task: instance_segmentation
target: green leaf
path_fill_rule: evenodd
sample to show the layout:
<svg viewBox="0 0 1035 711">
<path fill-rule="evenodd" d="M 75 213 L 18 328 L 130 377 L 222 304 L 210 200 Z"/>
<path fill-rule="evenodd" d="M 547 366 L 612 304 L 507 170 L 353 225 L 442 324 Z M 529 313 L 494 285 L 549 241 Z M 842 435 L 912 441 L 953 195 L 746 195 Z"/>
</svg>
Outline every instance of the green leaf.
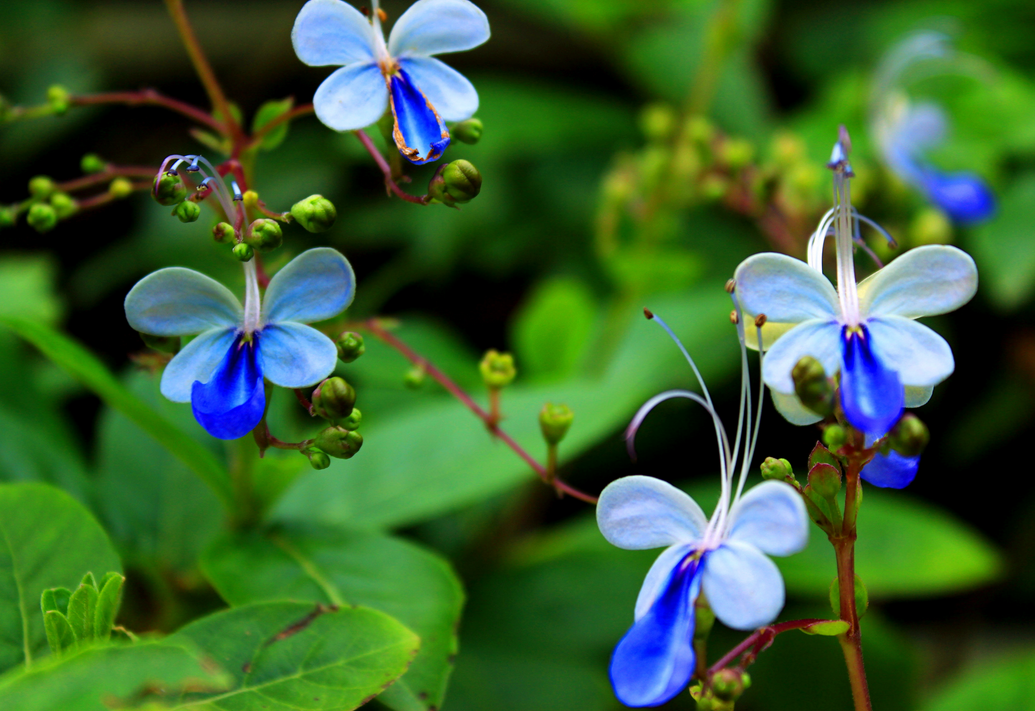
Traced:
<svg viewBox="0 0 1035 711">
<path fill-rule="evenodd" d="M 206 704 L 208 708 L 232 711 L 270 707 L 274 709 L 304 708 L 308 711 L 347 711 L 363 704 L 381 692 L 403 674 L 421 644 L 417 636 L 386 614 L 366 608 L 337 608 L 294 602 L 250 604 L 219 612 L 189 624 L 166 640 L 171 644 L 189 644 L 203 651 L 228 671 L 233 681 L 228 692 L 190 695 L 187 705 Z"/>
<path fill-rule="evenodd" d="M 253 120 L 252 131 L 254 133 L 260 130 L 272 121 L 291 110 L 294 105 L 294 97 L 289 97 L 282 100 L 271 100 L 264 103 L 258 110 Z M 279 146 L 286 137 L 288 132 L 289 122 L 285 121 L 265 135 L 258 146 L 267 151 L 272 150 Z"/>
<path fill-rule="evenodd" d="M 1019 177 L 1002 196 L 996 215 L 993 219 L 975 228 L 970 236 L 970 245 L 982 276 L 981 285 L 997 305 L 1004 309 L 1015 309 L 1029 299 L 1035 291 L 1035 242 L 1031 238 L 1030 207 L 1035 201 L 1035 174 L 1029 173 Z"/>
<path fill-rule="evenodd" d="M 922 711 L 953 711 L 977 709 L 994 709 L 998 711 L 1029 711 L 1035 696 L 1035 652 L 1028 652 L 1024 655 L 979 665 L 965 672 L 948 684 L 940 687 L 930 700 L 923 704 Z"/>
<path fill-rule="evenodd" d="M 85 570 L 121 570 L 121 565 L 105 533 L 86 509 L 64 492 L 42 484 L 0 484 L 0 671 L 24 663 L 29 664 L 46 651 L 47 643 L 39 602 L 44 589 L 76 586 Z"/>
<path fill-rule="evenodd" d="M 512 337 L 520 376 L 546 379 L 569 376 L 577 369 L 590 345 L 590 339 L 597 317 L 597 310 L 592 293 L 580 280 L 569 278 L 555 278 L 544 282 L 537 286 L 519 312 L 514 323 Z"/>
<path fill-rule="evenodd" d="M 421 637 L 421 648 L 407 673 L 378 699 L 397 711 L 424 711 L 441 706 L 457 648 L 456 633 L 464 598 L 460 583 L 447 561 L 402 539 L 342 529 L 337 527 L 291 527 L 265 532 L 227 536 L 216 541 L 202 559 L 203 571 L 223 597 L 234 606 L 258 601 L 291 599 L 338 605 L 357 604 L 368 606 L 392 615 Z"/>
<path fill-rule="evenodd" d="M 222 689 L 228 685 L 229 677 L 214 670 L 210 662 L 200 660 L 197 655 L 181 646 L 153 642 L 124 646 L 97 647 L 35 667 L 28 672 L 11 673 L 0 679 L 0 708 L 21 711 L 106 711 L 112 708 L 123 708 L 122 700 L 135 707 L 141 697 L 148 697 L 161 688 L 169 693 L 184 687 Z"/>
<path fill-rule="evenodd" d="M 802 628 L 801 631 L 809 635 L 832 636 L 837 636 L 846 632 L 849 628 L 849 624 L 843 620 L 831 620 L 814 623 Z"/>
<path fill-rule="evenodd" d="M 109 405 L 125 415 L 203 479 L 229 508 L 233 503 L 233 494 L 227 472 L 211 453 L 123 387 L 95 356 L 73 340 L 43 325 L 26 319 L 0 316 L 0 324 L 6 326 L 38 348 L 44 355 L 91 390 Z"/>
<path fill-rule="evenodd" d="M 122 589 L 125 581 L 125 577 L 116 573 L 108 573 L 103 581 L 98 598 L 94 621 L 94 639 L 105 641 L 109 639 L 121 602 Z"/>
<path fill-rule="evenodd" d="M 72 594 L 69 604 L 67 617 L 77 641 L 81 644 L 92 641 L 94 637 L 94 625 L 97 607 L 98 593 L 96 587 L 83 583 Z"/>
<path fill-rule="evenodd" d="M 12 316 L 25 318 L 53 325 L 58 321 L 62 311 L 62 306 L 54 288 L 56 277 L 56 265 L 50 258 L 40 255 L 22 257 L 6 256 L 0 260 L 0 316 Z"/>
<path fill-rule="evenodd" d="M 71 625 L 65 615 L 55 610 L 50 610 L 44 612 L 44 626 L 48 644 L 53 655 L 59 655 L 64 651 L 74 648 L 76 644 L 76 637 Z"/>
<path fill-rule="evenodd" d="M 71 592 L 68 588 L 58 587 L 46 590 L 42 593 L 41 600 L 41 608 L 44 613 L 50 611 L 58 611 L 63 615 L 67 614 L 69 602 L 71 597 Z"/>
</svg>

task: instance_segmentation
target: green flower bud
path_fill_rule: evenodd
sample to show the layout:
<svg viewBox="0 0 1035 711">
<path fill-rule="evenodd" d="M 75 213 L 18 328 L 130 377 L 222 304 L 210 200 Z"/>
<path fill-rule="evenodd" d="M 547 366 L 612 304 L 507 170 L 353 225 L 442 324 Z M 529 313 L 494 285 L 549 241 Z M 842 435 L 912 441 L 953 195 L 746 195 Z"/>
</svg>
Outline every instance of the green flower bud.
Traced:
<svg viewBox="0 0 1035 711">
<path fill-rule="evenodd" d="M 839 469 L 828 464 L 820 463 L 811 468 L 808 475 L 808 482 L 814 492 L 825 499 L 831 499 L 841 490 L 841 473 Z"/>
<path fill-rule="evenodd" d="M 868 590 L 857 573 L 854 578 L 854 585 L 856 600 L 856 606 L 859 618 L 862 618 L 868 607 Z M 836 577 L 832 582 L 829 589 L 829 598 L 832 609 L 835 615 L 840 615 L 840 591 Z"/>
<path fill-rule="evenodd" d="M 249 262 L 254 256 L 254 250 L 250 245 L 243 243 L 235 244 L 232 250 L 233 255 L 241 262 Z"/>
<path fill-rule="evenodd" d="M 806 356 L 798 361 L 791 373 L 795 386 L 795 391 L 804 406 L 819 415 L 826 417 L 833 413 L 834 399 L 834 386 L 827 377 L 822 364 L 816 359 L 810 356 Z"/>
<path fill-rule="evenodd" d="M 441 164 L 429 182 L 428 187 L 428 196 L 450 207 L 454 207 L 457 203 L 447 192 L 445 180 L 442 174 L 445 167 Z"/>
<path fill-rule="evenodd" d="M 148 347 L 160 352 L 174 354 L 180 350 L 181 338 L 178 336 L 157 336 L 149 334 L 140 333 L 142 340 Z"/>
<path fill-rule="evenodd" d="M 263 218 L 254 221 L 250 224 L 246 233 L 245 243 L 250 245 L 257 251 L 262 253 L 271 251 L 281 246 L 283 242 L 283 232 L 278 222 L 272 219 Z"/>
<path fill-rule="evenodd" d="M 455 125 L 451 131 L 452 136 L 463 143 L 473 145 L 478 143 L 482 136 L 483 132 L 483 124 L 481 120 L 477 118 L 471 118 Z"/>
<path fill-rule="evenodd" d="M 298 224 L 311 233 L 324 232 L 332 227 L 337 217 L 336 209 L 332 202 L 320 195 L 316 194 L 308 197 L 296 203 L 292 206 L 290 213 Z"/>
<path fill-rule="evenodd" d="M 778 459 L 771 457 L 767 457 L 761 465 L 761 474 L 763 478 L 768 480 L 791 481 L 795 479 L 790 462 L 785 459 Z"/>
<path fill-rule="evenodd" d="M 222 242 L 233 239 L 235 236 L 235 232 L 233 226 L 225 222 L 221 222 L 213 227 L 212 232 L 213 237 L 216 242 Z"/>
<path fill-rule="evenodd" d="M 133 185 L 129 179 L 122 177 L 113 179 L 109 186 L 109 194 L 118 199 L 122 199 L 131 195 L 133 191 Z"/>
<path fill-rule="evenodd" d="M 551 445 L 556 445 L 563 439 L 571 425 L 574 417 L 572 410 L 566 404 L 554 405 L 550 403 L 546 403 L 540 412 L 539 419 L 542 434 L 547 443 Z"/>
<path fill-rule="evenodd" d="M 338 358 L 345 363 L 352 363 L 365 353 L 365 345 L 363 337 L 360 334 L 352 332 L 344 332 L 338 339 L 336 343 Z"/>
<path fill-rule="evenodd" d="M 74 214 L 78 208 L 76 201 L 66 193 L 60 192 L 53 192 L 49 200 L 59 219 L 66 219 Z"/>
<path fill-rule="evenodd" d="M 28 190 L 31 196 L 42 198 L 47 198 L 50 194 L 56 190 L 56 186 L 53 180 L 48 176 L 41 175 L 31 178 L 28 184 Z"/>
<path fill-rule="evenodd" d="M 173 206 L 183 201 L 187 196 L 188 192 L 187 188 L 182 179 L 179 175 L 169 172 L 165 172 L 155 178 L 153 186 L 152 195 L 157 202 L 164 206 Z"/>
<path fill-rule="evenodd" d="M 332 377 L 322 381 L 312 394 L 312 403 L 316 414 L 325 419 L 335 421 L 348 416 L 353 410 L 356 399 L 356 393 L 353 387 L 341 377 Z"/>
<path fill-rule="evenodd" d="M 357 430 L 361 424 L 362 420 L 362 414 L 358 408 L 353 407 L 351 413 L 346 417 L 341 420 L 341 425 L 346 429 L 353 430 Z"/>
<path fill-rule="evenodd" d="M 58 224 L 58 217 L 56 211 L 51 205 L 44 203 L 35 203 L 29 208 L 26 220 L 29 225 L 39 233 L 45 233 L 53 229 Z"/>
<path fill-rule="evenodd" d="M 911 413 L 906 413 L 899 421 L 892 430 L 889 436 L 890 447 L 903 456 L 912 457 L 920 455 L 929 441 L 929 430 L 921 420 Z"/>
<path fill-rule="evenodd" d="M 713 694 L 719 699 L 726 701 L 734 701 L 741 696 L 745 688 L 739 671 L 731 668 L 724 668 L 715 673 L 711 679 L 711 685 Z"/>
<path fill-rule="evenodd" d="M 446 190 L 450 197 L 458 203 L 466 203 L 478 195 L 482 186 L 482 177 L 474 165 L 463 159 L 451 162 L 442 170 L 442 177 L 445 182 Z"/>
<path fill-rule="evenodd" d="M 71 99 L 70 94 L 67 89 L 60 85 L 53 85 L 47 89 L 47 103 L 55 115 L 62 115 L 67 112 L 71 104 Z"/>
<path fill-rule="evenodd" d="M 337 426 L 329 426 L 320 432 L 315 439 L 315 446 L 330 456 L 336 458 L 349 459 L 359 451 L 363 443 L 363 438 L 360 433 Z"/>
<path fill-rule="evenodd" d="M 710 174 L 705 176 L 701 182 L 701 193 L 703 198 L 707 201 L 716 201 L 721 199 L 725 196 L 729 189 L 729 180 L 721 175 L 715 174 Z"/>
<path fill-rule="evenodd" d="M 313 469 L 318 470 L 322 470 L 328 468 L 330 465 L 330 458 L 325 452 L 312 448 L 302 451 L 307 457 Z"/>
<path fill-rule="evenodd" d="M 13 226 L 17 220 L 17 213 L 15 209 L 8 207 L 0 207 L 0 228 Z"/>
<path fill-rule="evenodd" d="M 415 366 L 404 374 L 404 384 L 407 388 L 416 390 L 420 388 L 424 383 L 426 377 L 426 373 L 425 369 L 419 366 Z"/>
<path fill-rule="evenodd" d="M 909 235 L 914 245 L 939 244 L 951 244 L 953 235 L 953 230 L 951 222 L 945 213 L 935 208 L 929 207 L 918 212 L 909 227 Z"/>
<path fill-rule="evenodd" d="M 485 355 L 479 365 L 479 369 L 484 382 L 488 388 L 498 390 L 510 384 L 515 378 L 517 373 L 512 355 L 508 353 L 500 353 L 494 350 L 490 349 Z"/>
<path fill-rule="evenodd" d="M 80 165 L 82 172 L 86 174 L 92 174 L 104 172 L 107 167 L 107 163 L 101 157 L 93 153 L 83 155 Z"/>
<path fill-rule="evenodd" d="M 651 142 L 660 143 L 668 140 L 674 129 L 677 116 L 670 105 L 659 103 L 649 105 L 642 110 L 639 117 L 640 128 L 647 140 Z"/>
<path fill-rule="evenodd" d="M 847 434 L 844 428 L 838 424 L 829 424 L 823 431 L 823 443 L 829 449 L 834 451 L 838 450 L 844 445 L 847 440 Z"/>
<path fill-rule="evenodd" d="M 702 143 L 707 143 L 711 141 L 715 133 L 714 127 L 708 119 L 703 116 L 698 115 L 688 118 L 686 125 L 686 131 L 688 136 L 693 140 Z"/>
<path fill-rule="evenodd" d="M 719 151 L 719 158 L 726 165 L 734 169 L 740 169 L 745 167 L 750 164 L 754 157 L 755 150 L 753 145 L 749 141 L 742 139 L 729 139 L 722 142 Z"/>
<path fill-rule="evenodd" d="M 175 207 L 173 213 L 182 223 L 192 223 L 198 220 L 201 214 L 201 207 L 195 202 L 191 200 L 184 200 Z"/>
</svg>

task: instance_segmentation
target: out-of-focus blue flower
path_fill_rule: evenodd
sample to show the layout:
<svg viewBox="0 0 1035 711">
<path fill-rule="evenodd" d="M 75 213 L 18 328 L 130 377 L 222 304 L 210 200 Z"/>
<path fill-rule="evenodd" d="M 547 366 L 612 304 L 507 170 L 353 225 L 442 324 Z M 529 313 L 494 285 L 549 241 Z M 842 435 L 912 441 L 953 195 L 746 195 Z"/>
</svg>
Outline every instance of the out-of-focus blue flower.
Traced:
<svg viewBox="0 0 1035 711">
<path fill-rule="evenodd" d="M 231 440 L 244 436 L 260 422 L 266 406 L 264 379 L 282 387 L 297 388 L 315 384 L 333 372 L 338 354 L 332 339 L 306 324 L 329 319 L 345 310 L 354 298 L 355 276 L 345 257 L 329 247 L 306 250 L 278 272 L 270 281 L 261 305 L 254 261 L 245 264 L 246 290 L 244 306 L 228 288 L 199 272 L 179 267 L 161 269 L 140 280 L 124 299 L 128 323 L 137 331 L 156 336 L 186 336 L 198 334 L 166 365 L 160 388 L 163 395 L 174 402 L 190 402 L 197 421 L 214 437 Z"/>
<path fill-rule="evenodd" d="M 382 30 L 377 0 L 373 0 L 370 19 L 342 0 L 309 0 L 298 14 L 291 35 L 297 56 L 310 66 L 341 66 L 321 84 L 312 100 L 319 120 L 337 131 L 356 130 L 377 122 L 389 107 L 394 115 L 393 137 L 403 157 L 418 164 L 438 159 L 450 142 L 444 121 L 461 121 L 471 117 L 478 108 L 478 93 L 467 79 L 431 55 L 468 50 L 488 41 L 490 33 L 487 16 L 469 0 L 418 0 L 396 21 L 386 44 Z"/>
<path fill-rule="evenodd" d="M 861 471 L 861 478 L 873 485 L 883 488 L 901 489 L 909 485 L 915 478 L 919 464 L 920 456 L 905 456 L 890 449 L 887 454 L 878 453 Z"/>
<path fill-rule="evenodd" d="M 597 521 L 604 538 L 620 548 L 636 550 L 665 547 L 646 576 L 635 605 L 634 624 L 614 649 L 609 672 L 616 697 L 627 706 L 641 707 L 662 705 L 686 688 L 695 670 L 694 636 L 696 603 L 702 591 L 718 620 L 735 629 L 750 630 L 773 621 L 784 605 L 785 591 L 781 573 L 767 555 L 788 556 L 806 547 L 809 523 L 802 497 L 784 482 L 768 481 L 743 494 L 744 482 L 753 457 L 761 411 L 753 418 L 742 321 L 737 325 L 742 349 L 742 407 L 737 442 L 732 445 L 692 360 L 679 343 L 701 384 L 704 396 L 688 391 L 670 391 L 651 398 L 638 412 L 626 433 L 631 448 L 634 434 L 649 411 L 659 402 L 674 397 L 685 397 L 702 405 L 713 419 L 720 458 L 721 486 L 719 502 L 710 520 L 691 497 L 666 482 L 647 476 L 629 476 L 610 483 L 598 500 Z M 670 332 L 659 318 L 651 316 Z"/>
<path fill-rule="evenodd" d="M 796 403 L 791 371 L 801 358 L 810 355 L 822 363 L 828 375 L 840 372 L 841 404 L 847 420 L 873 440 L 886 434 L 907 407 L 916 407 L 929 399 L 933 386 L 950 376 L 955 366 L 950 346 L 937 334 L 914 319 L 949 312 L 968 302 L 977 290 L 977 272 L 973 260 L 963 251 L 950 246 L 930 245 L 911 250 L 857 285 L 855 280 L 853 246 L 859 220 L 869 221 L 851 208 L 849 185 L 851 171 L 843 144 L 839 140 L 830 166 L 834 168 L 837 205 L 825 216 L 809 245 L 809 264 L 779 253 L 756 254 L 740 264 L 735 274 L 736 290 L 745 310 L 753 315 L 765 314 L 773 329 L 783 331 L 775 341 L 763 344 L 768 350 L 762 376 L 774 393 L 774 401 L 791 421 L 801 425 L 821 419 Z M 822 273 L 823 242 L 832 225 L 836 236 L 838 278 L 836 291 Z"/>
</svg>

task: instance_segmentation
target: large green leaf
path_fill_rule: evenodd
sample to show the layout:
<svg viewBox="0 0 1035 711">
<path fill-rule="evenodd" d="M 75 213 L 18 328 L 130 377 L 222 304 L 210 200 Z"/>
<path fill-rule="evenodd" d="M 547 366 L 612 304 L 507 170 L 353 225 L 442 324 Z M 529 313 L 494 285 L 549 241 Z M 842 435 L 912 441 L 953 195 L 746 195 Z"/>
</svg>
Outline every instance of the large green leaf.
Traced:
<svg viewBox="0 0 1035 711">
<path fill-rule="evenodd" d="M 441 705 L 457 648 L 456 630 L 463 602 L 462 586 L 446 560 L 399 538 L 332 527 L 285 527 L 287 528 L 220 538 L 205 554 L 202 568 L 224 599 L 235 605 L 259 601 L 288 599 L 338 605 L 360 604 L 389 613 L 420 636 L 421 648 L 408 672 L 378 699 L 398 711 L 426 711 Z"/>
<path fill-rule="evenodd" d="M 922 706 L 922 711 L 966 711 L 982 709 L 993 709 L 997 711 L 1030 711 L 1035 697 L 1035 653 L 1027 652 L 1026 654 L 995 662 L 982 664 L 966 671 L 957 679 L 940 686 L 938 692 Z"/>
<path fill-rule="evenodd" d="M 227 471 L 210 452 L 125 388 L 95 356 L 79 344 L 49 327 L 27 319 L 0 316 L 0 322 L 34 345 L 48 358 L 91 390 L 109 405 L 126 416 L 203 479 L 229 508 L 233 502 L 233 495 Z"/>
<path fill-rule="evenodd" d="M 80 653 L 44 664 L 27 672 L 10 673 L 0 680 L 0 708 L 21 711 L 106 711 L 120 700 L 135 701 L 135 697 L 151 695 L 160 687 L 169 691 L 185 686 L 220 689 L 228 685 L 227 677 L 183 647 L 162 643 L 143 643 L 135 645 L 93 648 Z"/>
<path fill-rule="evenodd" d="M 982 274 L 982 286 L 997 305 L 1009 309 L 1016 308 L 1030 298 L 1035 289 L 1035 242 L 1031 238 L 1030 206 L 1035 202 L 1035 175 L 1030 173 L 1020 177 L 1002 197 L 996 217 L 974 229 L 969 243 Z"/>
<path fill-rule="evenodd" d="M 591 292 L 583 282 L 569 278 L 555 278 L 540 284 L 531 294 L 519 312 L 513 324 L 513 337 L 519 370 L 541 379 L 552 379 L 571 375 L 581 363 L 591 342 L 591 336 L 597 320 L 597 309 Z"/>
<path fill-rule="evenodd" d="M 0 672 L 23 663 L 29 664 L 46 653 L 47 643 L 39 599 L 45 589 L 56 587 L 75 589 L 86 572 L 103 573 L 121 570 L 120 562 L 107 536 L 88 511 L 66 493 L 42 483 L 0 484 Z"/>
<path fill-rule="evenodd" d="M 295 711 L 348 711 L 361 705 L 383 691 L 404 673 L 420 645 L 418 636 L 384 613 L 362 607 L 342 608 L 292 602 L 250 604 L 219 612 L 191 623 L 167 639 L 170 644 L 188 644 L 206 653 L 231 675 L 232 683 L 228 692 L 191 694 L 182 699 L 184 707 L 202 706 L 223 711 Z"/>
</svg>

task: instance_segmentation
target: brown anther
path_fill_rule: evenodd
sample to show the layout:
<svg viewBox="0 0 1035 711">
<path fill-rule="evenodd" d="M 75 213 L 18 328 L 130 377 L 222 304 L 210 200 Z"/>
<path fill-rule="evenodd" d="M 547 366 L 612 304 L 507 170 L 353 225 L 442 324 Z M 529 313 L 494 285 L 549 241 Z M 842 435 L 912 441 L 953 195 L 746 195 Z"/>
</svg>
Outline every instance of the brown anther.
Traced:
<svg viewBox="0 0 1035 711">
<path fill-rule="evenodd" d="M 649 309 L 645 307 L 643 310 L 645 317 L 649 320 L 653 319 L 654 318 L 654 314 Z"/>
<path fill-rule="evenodd" d="M 362 6 L 359 8 L 361 12 L 365 17 L 369 17 L 370 13 L 370 9 L 366 6 Z"/>
<path fill-rule="evenodd" d="M 730 312 L 730 322 L 735 325 L 739 323 L 739 318 L 738 313 L 735 309 Z"/>
<path fill-rule="evenodd" d="M 760 328 L 766 324 L 767 318 L 765 314 L 759 314 L 755 319 L 755 324 L 756 328 Z"/>
<path fill-rule="evenodd" d="M 382 9 L 378 7 L 378 16 L 380 21 L 382 22 L 386 22 L 387 20 L 387 16 L 386 12 Z"/>
<path fill-rule="evenodd" d="M 736 283 L 735 279 L 730 278 L 726 283 L 725 288 L 726 292 L 731 294 L 735 291 Z"/>
</svg>

